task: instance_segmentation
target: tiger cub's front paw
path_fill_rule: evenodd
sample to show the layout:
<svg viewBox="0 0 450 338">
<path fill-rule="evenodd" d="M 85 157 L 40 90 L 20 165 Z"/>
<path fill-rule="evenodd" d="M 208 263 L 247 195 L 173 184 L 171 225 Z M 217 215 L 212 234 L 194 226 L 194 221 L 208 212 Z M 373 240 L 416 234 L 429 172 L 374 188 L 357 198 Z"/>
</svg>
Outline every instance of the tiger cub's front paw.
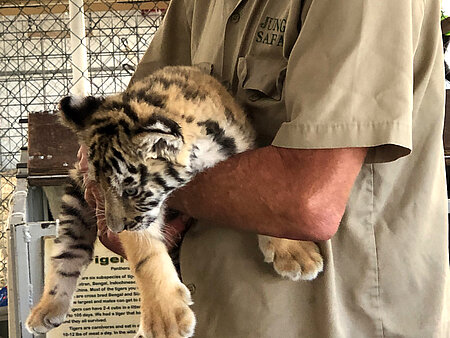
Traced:
<svg viewBox="0 0 450 338">
<path fill-rule="evenodd" d="M 272 263 L 276 272 L 280 275 L 295 281 L 300 280 L 313 280 L 323 269 L 323 260 L 318 247 L 314 242 L 293 240 L 266 236 L 262 235 L 258 235 L 259 246 L 265 258 L 265 262 Z"/>
<path fill-rule="evenodd" d="M 141 322 L 139 330 L 134 338 L 171 338 L 192 337 L 193 335 L 196 321 L 194 313 L 189 307 L 192 303 L 190 292 L 185 285 L 180 282 L 175 286 L 166 290 L 162 290 L 152 298 L 144 295 L 141 310 Z"/>
<path fill-rule="evenodd" d="M 68 298 L 58 299 L 54 297 L 48 296 L 50 297 L 43 297 L 38 304 L 32 310 L 26 321 L 26 326 L 29 332 L 35 334 L 41 334 L 45 333 L 54 328 L 57 327 L 63 323 L 68 312 L 70 307 L 70 301 Z"/>
</svg>

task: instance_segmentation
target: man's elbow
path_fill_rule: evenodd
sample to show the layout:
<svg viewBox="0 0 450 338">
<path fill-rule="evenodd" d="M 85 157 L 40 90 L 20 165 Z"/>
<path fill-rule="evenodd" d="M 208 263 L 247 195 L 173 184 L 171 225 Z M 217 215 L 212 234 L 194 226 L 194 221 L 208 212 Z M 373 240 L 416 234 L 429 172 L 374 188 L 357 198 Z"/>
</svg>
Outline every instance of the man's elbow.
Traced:
<svg viewBox="0 0 450 338">
<path fill-rule="evenodd" d="M 336 233 L 339 227 L 342 216 L 338 217 L 335 215 L 323 215 L 319 218 L 317 218 L 307 223 L 306 224 L 307 229 L 310 237 L 315 241 L 325 241 L 331 239 Z"/>
<path fill-rule="evenodd" d="M 345 208 L 341 211 L 337 211 L 329 208 L 317 209 L 298 210 L 293 218 L 295 220 L 292 224 L 292 233 L 289 237 L 293 239 L 301 240 L 324 241 L 331 239 L 337 231 L 341 222 Z"/>
</svg>

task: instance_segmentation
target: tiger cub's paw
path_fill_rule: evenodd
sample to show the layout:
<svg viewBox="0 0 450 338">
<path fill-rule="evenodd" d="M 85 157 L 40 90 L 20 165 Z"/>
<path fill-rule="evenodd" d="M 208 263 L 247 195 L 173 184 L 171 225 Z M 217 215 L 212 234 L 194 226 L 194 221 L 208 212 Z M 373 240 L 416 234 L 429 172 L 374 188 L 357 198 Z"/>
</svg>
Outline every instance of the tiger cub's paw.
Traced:
<svg viewBox="0 0 450 338">
<path fill-rule="evenodd" d="M 196 321 L 194 313 L 189 307 L 192 303 L 190 292 L 185 285 L 180 282 L 175 287 L 160 291 L 156 297 L 146 299 L 143 297 L 141 312 L 141 323 L 138 332 L 134 338 L 172 338 L 193 337 Z"/>
<path fill-rule="evenodd" d="M 283 277 L 286 277 L 294 281 L 301 280 L 313 280 L 323 269 L 323 260 L 318 247 L 314 242 L 293 240 L 266 236 L 262 235 L 258 235 L 259 246 L 265 258 L 265 262 L 272 263 L 276 272 Z"/>
<path fill-rule="evenodd" d="M 43 297 L 38 304 L 32 310 L 26 321 L 26 326 L 29 332 L 36 334 L 41 334 L 45 333 L 54 328 L 57 327 L 63 323 L 68 312 L 70 307 L 70 299 L 57 299 L 54 297 Z"/>
</svg>

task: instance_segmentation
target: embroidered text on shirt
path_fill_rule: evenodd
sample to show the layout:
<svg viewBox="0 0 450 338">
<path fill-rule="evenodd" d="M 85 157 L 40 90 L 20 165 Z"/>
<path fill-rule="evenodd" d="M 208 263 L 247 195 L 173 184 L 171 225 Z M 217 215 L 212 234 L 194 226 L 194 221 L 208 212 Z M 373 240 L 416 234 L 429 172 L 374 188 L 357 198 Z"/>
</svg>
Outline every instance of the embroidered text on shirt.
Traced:
<svg viewBox="0 0 450 338">
<path fill-rule="evenodd" d="M 284 33 L 286 26 L 286 20 L 284 17 L 283 19 L 266 16 L 265 21 L 261 22 L 260 27 L 264 30 L 260 30 L 257 32 L 255 42 L 262 43 L 270 45 L 283 46 L 284 38 Z"/>
</svg>

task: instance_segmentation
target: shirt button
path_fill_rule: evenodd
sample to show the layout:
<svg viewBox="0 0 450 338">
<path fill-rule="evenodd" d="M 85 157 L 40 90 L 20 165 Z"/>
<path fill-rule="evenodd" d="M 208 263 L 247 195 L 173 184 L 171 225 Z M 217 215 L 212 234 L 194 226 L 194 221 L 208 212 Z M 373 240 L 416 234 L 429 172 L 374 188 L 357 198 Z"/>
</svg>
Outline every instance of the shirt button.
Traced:
<svg viewBox="0 0 450 338">
<path fill-rule="evenodd" d="M 191 283 L 189 284 L 186 285 L 186 286 L 190 292 L 192 296 L 194 293 L 195 295 L 196 288 L 195 284 Z"/>
<path fill-rule="evenodd" d="M 240 18 L 240 14 L 239 13 L 235 13 L 231 15 L 231 20 L 234 24 L 235 23 L 239 22 Z"/>
</svg>

